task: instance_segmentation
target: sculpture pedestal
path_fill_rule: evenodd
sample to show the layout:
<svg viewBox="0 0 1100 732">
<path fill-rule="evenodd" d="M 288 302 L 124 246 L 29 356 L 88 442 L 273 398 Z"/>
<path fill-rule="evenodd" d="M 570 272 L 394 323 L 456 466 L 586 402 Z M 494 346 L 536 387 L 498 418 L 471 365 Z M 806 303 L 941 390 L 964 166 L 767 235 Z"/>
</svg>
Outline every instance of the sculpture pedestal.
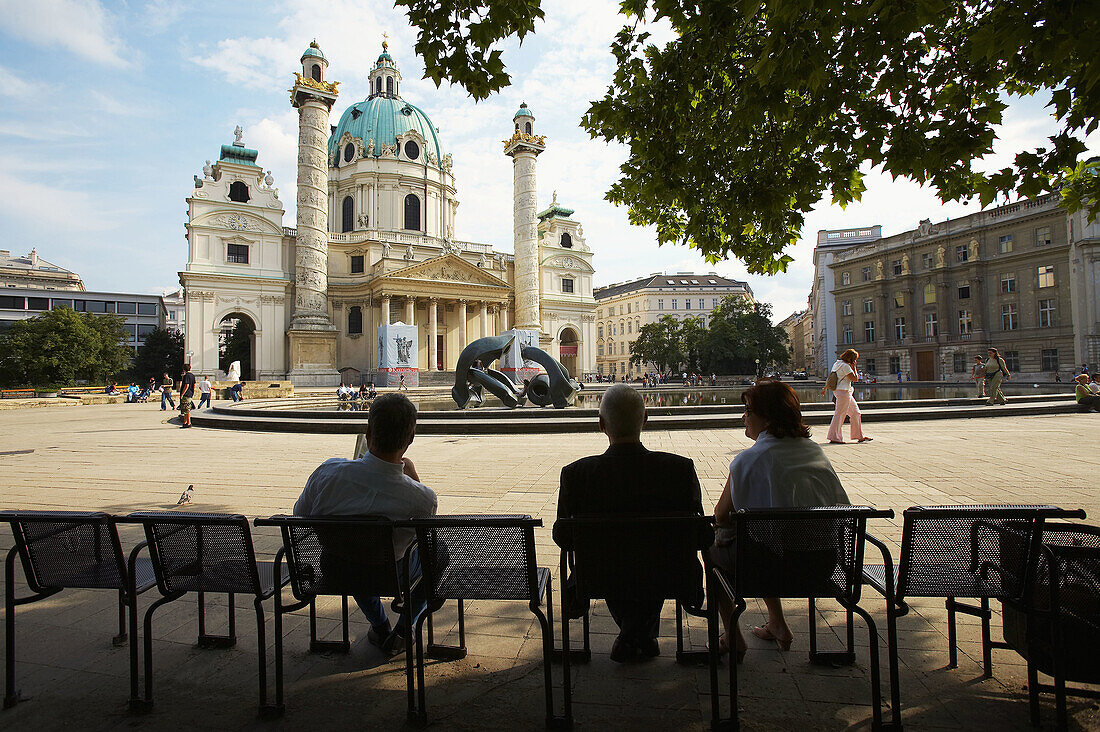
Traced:
<svg viewBox="0 0 1100 732">
<path fill-rule="evenodd" d="M 336 368 L 336 331 L 292 330 L 287 331 L 289 359 L 289 380 L 296 386 L 339 386 L 341 377 Z"/>
</svg>

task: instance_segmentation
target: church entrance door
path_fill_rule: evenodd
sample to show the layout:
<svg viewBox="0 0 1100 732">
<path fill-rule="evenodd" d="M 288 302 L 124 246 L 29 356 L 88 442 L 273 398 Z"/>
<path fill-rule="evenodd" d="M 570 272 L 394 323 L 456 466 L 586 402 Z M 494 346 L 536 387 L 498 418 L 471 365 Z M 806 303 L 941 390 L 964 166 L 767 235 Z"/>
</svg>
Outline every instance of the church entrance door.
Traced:
<svg viewBox="0 0 1100 732">
<path fill-rule="evenodd" d="M 436 356 L 437 362 L 434 366 L 434 370 L 444 370 L 444 364 L 446 363 L 445 352 L 445 336 L 442 334 L 437 334 Z"/>
<path fill-rule="evenodd" d="M 575 330 L 571 328 L 566 328 L 561 333 L 559 337 L 559 349 L 560 361 L 572 377 L 579 378 L 578 366 L 579 362 L 579 337 Z"/>
<path fill-rule="evenodd" d="M 233 362 L 240 362 L 240 379 L 247 380 L 256 380 L 255 325 L 250 316 L 240 313 L 231 313 L 222 318 L 220 325 L 219 344 L 219 369 L 227 374 Z"/>
</svg>

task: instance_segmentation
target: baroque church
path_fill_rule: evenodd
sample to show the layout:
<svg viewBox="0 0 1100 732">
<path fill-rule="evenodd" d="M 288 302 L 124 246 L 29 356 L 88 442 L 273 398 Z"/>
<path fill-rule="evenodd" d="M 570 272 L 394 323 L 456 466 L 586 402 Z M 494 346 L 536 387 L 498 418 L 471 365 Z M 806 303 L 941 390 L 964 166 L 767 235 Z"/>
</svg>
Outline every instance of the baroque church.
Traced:
<svg viewBox="0 0 1100 732">
<path fill-rule="evenodd" d="M 381 365 L 376 335 L 389 326 L 413 327 L 419 383 L 447 380 L 464 346 L 478 338 L 520 328 L 577 377 L 596 371 L 592 252 L 572 211 L 556 200 L 539 212 L 536 200 L 536 158 L 545 148 L 545 137 L 536 133 L 534 112 L 523 103 L 514 116 L 503 151 L 514 160 L 514 253 L 496 251 L 488 244 L 455 240 L 454 231 L 459 203 L 450 155 L 428 114 L 401 96 L 401 74 L 386 45 L 369 72 L 370 96 L 349 106 L 333 126 L 328 116 L 338 97 L 337 83 L 327 80 L 328 61 L 315 41 L 304 52 L 290 92 L 291 105 L 300 112 L 295 228 L 284 226 L 284 207 L 272 175 L 258 166 L 258 151 L 245 146 L 238 127 L 234 143 L 221 146 L 217 162 L 208 161 L 188 198 L 188 263 L 180 275 L 186 310 L 185 350 L 195 372 L 225 376 L 219 365 L 219 346 L 228 324 L 243 322 L 252 328 L 251 361 L 244 365 L 243 379 L 289 380 L 300 386 L 326 386 L 375 378 Z"/>
</svg>

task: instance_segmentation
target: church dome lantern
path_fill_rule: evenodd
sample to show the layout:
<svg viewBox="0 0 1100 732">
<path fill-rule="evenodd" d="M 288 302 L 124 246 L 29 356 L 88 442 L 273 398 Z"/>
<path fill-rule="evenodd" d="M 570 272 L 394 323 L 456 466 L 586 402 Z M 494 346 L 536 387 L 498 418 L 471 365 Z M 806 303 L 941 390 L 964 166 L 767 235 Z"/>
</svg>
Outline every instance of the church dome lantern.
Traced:
<svg viewBox="0 0 1100 732">
<path fill-rule="evenodd" d="M 524 101 L 513 117 L 516 132 L 527 134 L 534 134 L 534 127 L 535 117 Z"/>
<path fill-rule="evenodd" d="M 328 63 L 316 40 L 313 40 L 304 52 L 301 58 L 302 68 L 302 76 L 317 82 L 325 82 Z"/>
<path fill-rule="evenodd" d="M 388 52 L 388 43 L 384 40 L 382 44 L 383 51 L 377 58 L 368 78 L 370 83 L 370 98 L 381 96 L 397 99 L 400 95 L 400 88 L 401 74 L 394 61 Z"/>
</svg>

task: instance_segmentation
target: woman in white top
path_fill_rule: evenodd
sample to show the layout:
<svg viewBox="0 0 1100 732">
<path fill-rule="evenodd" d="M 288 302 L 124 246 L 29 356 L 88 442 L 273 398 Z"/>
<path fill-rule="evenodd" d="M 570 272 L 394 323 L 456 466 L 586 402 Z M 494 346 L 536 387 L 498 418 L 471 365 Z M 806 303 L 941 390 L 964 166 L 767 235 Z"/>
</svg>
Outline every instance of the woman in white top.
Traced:
<svg viewBox="0 0 1100 732">
<path fill-rule="evenodd" d="M 727 480 L 715 509 L 715 519 L 719 528 L 716 546 L 711 549 L 711 559 L 718 566 L 732 572 L 736 564 L 731 552 L 738 549 L 729 545 L 728 527 L 731 523 L 730 514 L 737 509 L 810 507 L 849 504 L 849 500 L 828 458 L 820 446 L 809 438 L 810 431 L 803 421 L 798 398 L 793 389 L 785 383 L 762 379 L 743 393 L 745 434 L 756 443 L 738 454 L 732 462 Z M 768 620 L 765 625 L 753 628 L 753 634 L 762 639 L 776 641 L 783 650 L 789 650 L 793 637 L 784 617 L 780 598 L 763 598 L 768 610 Z M 734 629 L 738 661 L 742 660 L 746 646 L 739 628 L 731 628 L 731 608 L 728 598 L 721 597 L 720 609 L 727 631 L 722 644 L 721 652 L 728 651 L 730 631 Z"/>
<path fill-rule="evenodd" d="M 863 435 L 861 421 L 861 412 L 854 398 L 852 383 L 860 378 L 856 365 L 859 354 L 853 349 L 847 349 L 833 365 L 830 374 L 837 373 L 837 384 L 834 391 L 835 409 L 830 425 L 827 437 L 829 442 L 835 444 L 844 444 L 842 428 L 846 416 L 850 419 L 850 436 L 853 441 L 864 442 L 873 439 Z M 825 395 L 826 389 L 822 388 L 821 394 Z"/>
</svg>

